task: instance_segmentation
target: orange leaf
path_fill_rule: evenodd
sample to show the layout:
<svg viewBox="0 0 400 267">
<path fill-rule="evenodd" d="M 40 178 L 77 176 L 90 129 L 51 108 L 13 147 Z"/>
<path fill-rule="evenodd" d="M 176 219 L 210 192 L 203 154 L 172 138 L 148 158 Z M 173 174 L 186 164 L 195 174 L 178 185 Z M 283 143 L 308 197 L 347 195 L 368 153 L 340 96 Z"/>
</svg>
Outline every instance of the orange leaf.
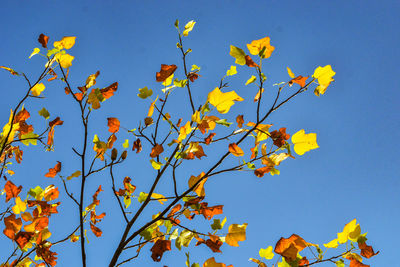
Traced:
<svg viewBox="0 0 400 267">
<path fill-rule="evenodd" d="M 45 174 L 45 177 L 49 177 L 54 178 L 58 172 L 59 173 L 61 170 L 61 162 L 57 161 L 58 163 L 53 167 L 55 168 L 50 168 L 48 173 Z"/>
<path fill-rule="evenodd" d="M 4 218 L 4 223 L 6 227 L 3 232 L 7 237 L 13 240 L 15 239 L 15 234 L 16 234 L 20 231 L 22 226 L 22 222 L 21 218 L 16 219 L 16 218 L 15 214 L 11 214 L 10 216 Z"/>
<path fill-rule="evenodd" d="M 108 127 L 109 127 L 108 131 L 112 133 L 115 133 L 119 131 L 120 123 L 120 121 L 116 118 L 107 118 L 108 122 Z"/>
<path fill-rule="evenodd" d="M 151 249 L 152 254 L 151 256 L 153 260 L 157 262 L 161 261 L 162 257 L 164 252 L 167 251 L 171 250 L 171 241 L 169 240 L 164 240 L 158 239 Z"/>
<path fill-rule="evenodd" d="M 351 259 L 349 267 L 370 267 L 370 265 L 366 265 L 362 263 L 355 259 Z"/>
<path fill-rule="evenodd" d="M 220 205 L 209 207 L 207 202 L 202 202 L 199 210 L 199 211 L 196 213 L 201 214 L 207 219 L 210 220 L 215 215 L 222 214 L 223 212 L 223 205 Z"/>
<path fill-rule="evenodd" d="M 114 95 L 114 92 L 117 91 L 118 87 L 118 82 L 116 82 L 114 83 L 109 86 L 102 89 L 100 89 L 100 91 L 104 98 L 107 99 Z"/>
<path fill-rule="evenodd" d="M 142 148 L 141 140 L 139 138 L 133 142 L 133 144 L 132 151 L 136 150 L 136 154 L 137 153 L 141 152 Z"/>
<path fill-rule="evenodd" d="M 259 89 L 253 101 L 256 102 L 257 102 L 264 91 L 264 88 L 261 89 L 261 94 Z"/>
<path fill-rule="evenodd" d="M 158 144 L 156 144 L 152 149 L 151 153 L 150 154 L 151 157 L 154 158 L 161 154 L 164 150 L 162 145 Z"/>
<path fill-rule="evenodd" d="M 14 123 L 18 123 L 24 121 L 30 117 L 30 115 L 28 111 L 24 108 L 22 110 L 18 112 L 16 116 L 15 115 Z"/>
<path fill-rule="evenodd" d="M 62 125 L 63 124 L 63 120 L 62 122 L 59 117 L 55 117 L 57 118 L 50 122 L 49 121 L 49 125 L 50 129 L 48 133 L 48 136 L 47 145 L 51 146 L 53 145 L 54 131 L 54 127 L 58 125 Z"/>
<path fill-rule="evenodd" d="M 177 67 L 178 66 L 174 65 L 175 64 L 169 65 L 161 64 L 161 68 L 160 72 L 157 72 L 156 75 L 156 81 L 159 82 L 163 82 L 176 71 Z"/>
<path fill-rule="evenodd" d="M 289 238 L 284 238 L 282 237 L 276 244 L 274 252 L 284 257 L 288 262 L 294 261 L 297 257 L 297 253 L 301 251 L 306 247 L 307 247 L 309 243 L 307 243 L 304 239 L 297 235 L 296 234 L 292 234 Z"/>
<path fill-rule="evenodd" d="M 47 42 L 48 44 L 49 37 L 47 36 L 42 33 L 42 34 L 39 35 L 38 41 L 42 46 L 43 48 L 47 48 Z"/>
<path fill-rule="evenodd" d="M 264 175 L 265 174 L 271 171 L 272 167 L 270 166 L 266 166 L 255 170 L 254 173 L 257 177 L 263 177 Z"/>
<path fill-rule="evenodd" d="M 4 190 L 6 193 L 6 202 L 7 202 L 12 198 L 14 198 L 18 196 L 22 189 L 22 186 L 16 187 L 9 179 L 4 186 Z"/>
<path fill-rule="evenodd" d="M 102 235 L 102 231 L 92 223 L 90 223 L 90 226 L 92 231 L 96 237 L 100 237 Z"/>
<path fill-rule="evenodd" d="M 233 154 L 233 155 L 237 157 L 245 155 L 244 154 L 244 153 L 242 149 L 238 146 L 237 145 L 236 143 L 232 143 L 230 144 L 229 145 L 229 152 Z"/>
<path fill-rule="evenodd" d="M 74 94 L 77 100 L 80 101 L 83 99 L 83 93 L 76 93 Z"/>
<path fill-rule="evenodd" d="M 32 232 L 32 233 L 36 231 L 41 231 L 47 227 L 49 222 L 49 218 L 47 217 L 37 217 L 39 218 L 35 218 L 33 222 L 31 224 L 27 225 L 24 226 L 24 230 L 27 232 Z"/>
<path fill-rule="evenodd" d="M 304 257 L 298 262 L 298 266 L 308 266 L 309 262 L 309 260 L 305 257 Z"/>
<path fill-rule="evenodd" d="M 371 258 L 371 257 L 376 255 L 380 252 L 379 251 L 375 253 L 372 247 L 372 246 L 367 245 L 364 241 L 364 243 L 358 243 L 358 245 L 361 250 L 361 251 L 360 255 L 366 258 Z"/>
<path fill-rule="evenodd" d="M 244 122 L 243 115 L 239 115 L 236 117 L 236 121 L 237 123 L 239 128 L 242 128 Z"/>
<path fill-rule="evenodd" d="M 252 67 L 259 67 L 259 65 L 255 63 L 249 55 L 247 55 L 245 56 L 246 64 L 247 66 Z"/>
<path fill-rule="evenodd" d="M 272 142 L 278 147 L 282 147 L 286 143 L 284 142 L 290 138 L 290 135 L 286 133 L 286 129 L 287 128 L 283 127 L 279 129 L 279 132 L 275 130 L 270 133 L 271 138 L 275 141 Z"/>
<path fill-rule="evenodd" d="M 27 244 L 34 234 L 34 233 L 23 232 L 19 232 L 15 237 L 15 240 L 19 247 L 22 249 L 24 248 L 26 244 Z"/>
<path fill-rule="evenodd" d="M 217 133 L 210 133 L 208 137 L 204 139 L 206 140 L 205 141 L 206 145 L 208 145 L 212 142 L 213 138 L 216 134 Z"/>
<path fill-rule="evenodd" d="M 292 86 L 294 82 L 295 83 L 299 84 L 302 88 L 303 87 L 306 85 L 306 80 L 308 79 L 308 75 L 307 77 L 304 77 L 300 75 L 301 76 L 298 76 L 289 81 L 289 86 Z"/>
</svg>

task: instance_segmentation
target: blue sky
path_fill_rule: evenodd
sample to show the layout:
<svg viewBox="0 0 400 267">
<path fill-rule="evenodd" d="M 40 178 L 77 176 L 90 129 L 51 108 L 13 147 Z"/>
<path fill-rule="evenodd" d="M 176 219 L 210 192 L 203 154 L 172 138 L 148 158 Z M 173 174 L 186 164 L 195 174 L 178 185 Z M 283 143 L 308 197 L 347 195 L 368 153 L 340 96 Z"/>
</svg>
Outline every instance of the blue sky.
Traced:
<svg viewBox="0 0 400 267">
<path fill-rule="evenodd" d="M 77 36 L 76 45 L 69 51 L 75 58 L 69 75 L 74 87 L 83 85 L 87 76 L 100 70 L 98 85 L 104 87 L 115 81 L 119 82 L 119 91 L 94 114 L 89 135 L 90 139 L 96 133 L 104 139 L 107 135 L 106 117 L 118 117 L 125 128 L 135 128 L 146 114 L 149 103 L 137 98 L 138 89 L 147 86 L 162 95 L 154 76 L 162 64 L 182 65 L 180 55 L 176 47 L 177 35 L 173 24 L 176 18 L 183 24 L 192 19 L 198 23 L 185 41 L 185 46 L 193 50 L 187 61 L 201 67 L 201 77 L 193 84 L 193 97 L 198 106 L 204 102 L 208 93 L 218 85 L 220 79 L 235 61 L 229 54 L 229 45 L 243 47 L 253 40 L 269 36 L 276 51 L 264 63 L 267 78 L 266 90 L 272 90 L 272 83 L 288 80 L 287 65 L 297 74 L 311 75 L 316 67 L 330 64 L 336 73 L 335 80 L 324 95 L 318 98 L 309 91 L 271 116 L 269 122 L 277 129 L 284 126 L 291 135 L 301 129 L 317 133 L 320 148 L 282 163 L 279 176 L 267 175 L 260 179 L 249 172 L 222 175 L 206 183 L 207 201 L 211 204 L 223 204 L 228 224 L 248 222 L 247 239 L 238 249 L 223 245 L 221 254 L 210 255 L 208 247 L 189 248 L 193 261 L 204 262 L 208 257 L 215 256 L 218 262 L 240 266 L 256 266 L 248 261 L 248 257 L 258 257 L 259 248 L 274 245 L 279 238 L 296 233 L 313 243 L 329 242 L 352 218 L 357 218 L 371 245 L 382 253 L 367 262 L 372 266 L 385 266 L 397 260 L 397 248 L 399 212 L 399 127 L 399 49 L 400 42 L 398 13 L 400 6 L 398 1 L 96 1 L 3 1 L 0 8 L 2 41 L 0 45 L 0 64 L 22 71 L 33 77 L 39 73 L 44 62 L 38 57 L 27 59 L 33 48 L 39 46 L 36 40 L 40 32 L 50 36 L 50 43 L 66 36 Z M 45 106 L 53 117 L 60 116 L 65 124 L 56 130 L 55 152 L 42 152 L 40 147 L 24 149 L 24 164 L 15 167 L 14 183 L 25 184 L 24 190 L 37 185 L 43 186 L 53 183 L 61 187 L 60 180 L 50 180 L 42 175 L 59 160 L 63 163 L 63 176 L 78 170 L 79 162 L 71 150 L 71 146 L 80 147 L 81 133 L 77 106 L 64 92 L 62 83 L 57 81 L 47 85 L 43 100 L 29 100 L 26 106 L 41 127 L 37 111 Z M 88 202 L 99 183 L 106 189 L 100 196 L 100 210 L 106 211 L 107 215 L 100 226 L 105 232 L 98 240 L 89 232 L 88 257 L 89 266 L 105 266 L 119 238 L 123 222 L 112 198 L 108 175 L 97 175 L 88 181 Z M 153 173 L 143 152 L 142 157 L 134 155 L 116 170 L 118 177 L 131 176 L 139 191 L 148 191 Z M 3 96 L 0 100 L 0 120 L 6 124 L 10 109 L 25 91 L 25 83 L 3 71 L 0 75 L 0 83 Z M 76 208 L 66 199 L 50 225 L 56 239 L 63 236 L 76 225 Z M 161 264 L 151 262 L 149 248 L 145 247 L 136 266 L 184 266 L 186 250 L 165 253 Z M 246 99 L 254 97 L 257 88 L 243 85 L 252 74 L 247 68 L 238 67 L 238 74 L 230 79 L 230 88 Z M 80 255 L 78 245 L 67 244 L 54 248 L 59 252 L 59 266 L 79 266 Z M 180 173 L 183 184 L 190 175 L 197 174 L 224 151 L 218 149 L 206 152 L 208 159 L 188 164 Z M 172 115 L 188 117 L 189 107 L 182 105 L 187 93 L 177 91 L 170 108 Z M 250 101 L 235 105 L 226 118 L 232 122 L 238 113 L 253 114 L 254 106 Z M 160 191 L 166 190 L 172 180 L 162 181 Z M 121 140 L 133 137 L 121 133 L 117 145 L 121 149 Z M 2 247 L 11 244 L 2 236 L 0 242 Z M 70 183 L 72 190 L 78 190 L 78 181 Z M 2 249 L 0 258 L 4 259 L 9 252 Z M 182 67 L 176 73 L 182 77 Z"/>
</svg>

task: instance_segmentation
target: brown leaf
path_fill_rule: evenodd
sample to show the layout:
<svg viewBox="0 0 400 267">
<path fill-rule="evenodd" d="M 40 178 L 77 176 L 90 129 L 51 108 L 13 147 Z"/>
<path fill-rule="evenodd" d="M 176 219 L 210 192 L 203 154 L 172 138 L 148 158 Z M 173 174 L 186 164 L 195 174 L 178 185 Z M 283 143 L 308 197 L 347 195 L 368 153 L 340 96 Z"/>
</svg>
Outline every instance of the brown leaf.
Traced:
<svg viewBox="0 0 400 267">
<path fill-rule="evenodd" d="M 367 245 L 364 241 L 364 243 L 358 243 L 358 247 L 362 250 L 361 251 L 360 255 L 366 258 L 371 258 L 371 257 L 376 255 L 380 252 L 379 251 L 375 253 L 372 247 L 372 246 Z"/>
<path fill-rule="evenodd" d="M 219 252 L 223 252 L 220 249 L 223 243 L 219 238 L 218 236 L 212 236 L 214 235 L 210 236 L 210 239 L 206 240 L 205 243 L 214 253 Z"/>
<path fill-rule="evenodd" d="M 178 66 L 174 65 L 175 64 L 169 65 L 161 64 L 161 68 L 160 72 L 157 72 L 156 75 L 156 81 L 159 82 L 163 82 L 176 71 L 177 67 Z"/>
<path fill-rule="evenodd" d="M 236 121 L 237 123 L 239 128 L 242 128 L 244 121 L 243 115 L 239 115 L 236 117 Z"/>
<path fill-rule="evenodd" d="M 109 86 L 102 89 L 100 89 L 100 91 L 105 99 L 107 99 L 114 95 L 114 92 L 117 91 L 118 87 L 118 82 L 116 82 L 114 83 Z"/>
<path fill-rule="evenodd" d="M 50 251 L 51 243 L 45 241 L 37 245 L 36 249 L 37 255 L 43 259 L 47 264 L 48 265 L 52 266 L 56 266 L 57 262 L 56 263 L 57 257 L 56 258 L 57 253 L 55 252 Z M 41 266 L 39 265 L 35 266 L 37 267 Z M 47 265 L 42 265 L 45 266 Z"/>
<path fill-rule="evenodd" d="M 250 67 L 259 67 L 259 65 L 255 63 L 249 55 L 246 55 L 245 57 L 246 61 L 246 65 Z"/>
<path fill-rule="evenodd" d="M 164 150 L 162 145 L 158 144 L 156 144 L 152 149 L 151 153 L 150 154 L 151 157 L 154 158 L 161 154 Z"/>
<path fill-rule="evenodd" d="M 132 151 L 136 150 L 136 153 L 140 153 L 142 150 L 142 146 L 141 141 L 138 137 L 138 139 L 136 139 L 133 143 Z"/>
<path fill-rule="evenodd" d="M 4 186 L 4 190 L 6 193 L 6 202 L 7 202 L 12 198 L 16 198 L 18 196 L 22 189 L 22 186 L 16 187 L 9 179 Z"/>
<path fill-rule="evenodd" d="M 279 129 L 279 132 L 275 130 L 270 133 L 270 136 L 273 140 L 274 145 L 278 146 L 276 147 L 283 147 L 281 146 L 285 145 L 286 139 L 287 141 L 290 137 L 290 135 L 286 133 L 286 129 L 287 128 L 283 127 Z"/>
<path fill-rule="evenodd" d="M 290 262 L 295 260 L 297 257 L 297 253 L 301 251 L 308 246 L 308 244 L 304 239 L 299 236 L 295 234 L 293 234 L 288 238 L 284 238 L 282 237 L 276 244 L 274 252 L 278 254 L 285 258 L 285 260 Z"/>
<path fill-rule="evenodd" d="M 254 174 L 258 177 L 263 177 L 264 175 L 265 174 L 270 172 L 272 168 L 271 166 L 264 166 L 266 167 L 262 167 L 258 169 L 254 170 Z"/>
<path fill-rule="evenodd" d="M 189 80 L 193 83 L 200 75 L 194 72 L 189 72 L 187 77 L 188 77 Z"/>
<path fill-rule="evenodd" d="M 167 251 L 171 250 L 171 241 L 169 240 L 164 240 L 158 239 L 151 249 L 152 254 L 151 256 L 154 261 L 159 262 L 161 261 L 162 257 L 164 252 Z"/>
<path fill-rule="evenodd" d="M 62 125 L 63 124 L 63 120 L 62 122 L 59 117 L 55 117 L 57 118 L 50 122 L 49 121 L 49 125 L 50 129 L 48 133 L 48 136 L 47 145 L 52 146 L 54 141 L 54 127 L 58 125 Z"/>
<path fill-rule="evenodd" d="M 349 267 L 370 267 L 370 265 L 368 265 L 364 264 L 353 258 L 354 259 L 351 259 Z"/>
<path fill-rule="evenodd" d="M 58 172 L 59 173 L 61 170 L 61 162 L 57 161 L 57 164 L 53 167 L 55 168 L 50 168 L 48 172 L 48 173 L 45 174 L 45 177 L 49 177 L 54 178 Z"/>
<path fill-rule="evenodd" d="M 18 123 L 24 121 L 30 117 L 30 115 L 28 111 L 24 108 L 22 110 L 18 112 L 14 119 L 14 123 Z"/>
<path fill-rule="evenodd" d="M 233 155 L 237 157 L 245 155 L 244 154 L 244 153 L 242 149 L 238 146 L 237 145 L 236 143 L 232 143 L 230 144 L 229 145 L 229 152 L 233 154 Z"/>
<path fill-rule="evenodd" d="M 119 131 L 120 123 L 120 121 L 116 118 L 107 118 L 108 122 L 108 124 L 107 124 L 109 128 L 108 131 L 112 133 L 115 133 Z"/>
<path fill-rule="evenodd" d="M 49 37 L 47 36 L 42 33 L 42 34 L 39 35 L 38 41 L 42 46 L 43 48 L 47 48 L 47 42 L 48 44 Z"/>
</svg>

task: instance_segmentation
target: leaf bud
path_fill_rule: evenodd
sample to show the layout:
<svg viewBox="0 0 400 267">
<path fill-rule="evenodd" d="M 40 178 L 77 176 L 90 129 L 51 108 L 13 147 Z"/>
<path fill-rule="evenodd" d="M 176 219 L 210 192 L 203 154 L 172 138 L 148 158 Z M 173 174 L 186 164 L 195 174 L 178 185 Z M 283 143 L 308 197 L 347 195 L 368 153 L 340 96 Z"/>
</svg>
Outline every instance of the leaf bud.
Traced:
<svg viewBox="0 0 400 267">
<path fill-rule="evenodd" d="M 127 152 L 125 149 L 121 155 L 122 160 L 125 160 L 127 156 Z"/>
<path fill-rule="evenodd" d="M 116 160 L 118 153 L 117 149 L 115 148 L 113 148 L 112 151 L 111 156 L 111 160 L 114 161 Z"/>
</svg>

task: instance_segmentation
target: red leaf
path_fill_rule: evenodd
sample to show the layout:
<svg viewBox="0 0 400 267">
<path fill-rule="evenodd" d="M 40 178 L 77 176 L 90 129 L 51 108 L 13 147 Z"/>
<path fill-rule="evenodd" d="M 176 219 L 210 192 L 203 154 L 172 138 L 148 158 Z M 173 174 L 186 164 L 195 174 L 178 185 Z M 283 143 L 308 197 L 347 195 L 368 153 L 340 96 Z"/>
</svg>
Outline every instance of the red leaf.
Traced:
<svg viewBox="0 0 400 267">
<path fill-rule="evenodd" d="M 167 65 L 163 64 L 162 63 L 160 72 L 157 72 L 156 75 L 156 81 L 159 82 L 163 82 L 176 71 L 177 67 L 177 66 L 173 64 L 174 65 Z"/>
<path fill-rule="evenodd" d="M 47 36 L 42 33 L 42 34 L 39 35 L 38 41 L 42 46 L 43 48 L 47 48 L 47 42 L 48 44 L 49 37 Z"/>
<path fill-rule="evenodd" d="M 45 174 L 45 177 L 49 177 L 54 178 L 58 172 L 59 173 L 61 170 L 61 162 L 57 161 L 58 163 L 53 167 L 55 168 L 50 168 L 48 173 Z"/>
</svg>

